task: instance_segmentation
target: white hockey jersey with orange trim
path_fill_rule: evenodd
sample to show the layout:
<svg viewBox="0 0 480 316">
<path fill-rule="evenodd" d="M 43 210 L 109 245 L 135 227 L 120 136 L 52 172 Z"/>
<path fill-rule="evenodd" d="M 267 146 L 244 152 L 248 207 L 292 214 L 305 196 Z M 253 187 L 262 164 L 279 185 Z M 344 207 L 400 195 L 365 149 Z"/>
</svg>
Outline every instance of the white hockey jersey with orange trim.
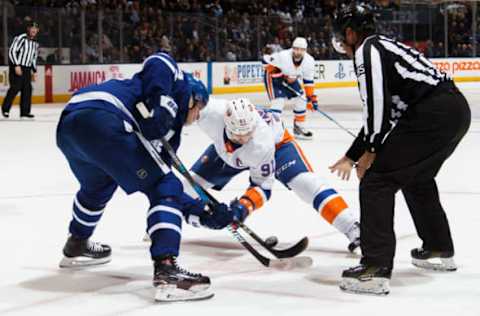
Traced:
<svg viewBox="0 0 480 316">
<path fill-rule="evenodd" d="M 238 169 L 249 169 L 251 182 L 254 186 L 248 189 L 245 195 L 249 197 L 254 203 L 252 210 L 259 208 L 268 200 L 275 178 L 275 153 L 276 145 L 294 139 L 284 127 L 282 122 L 277 114 L 268 112 L 257 112 L 257 125 L 251 140 L 247 144 L 240 146 L 235 146 L 226 138 L 225 133 L 224 113 L 228 100 L 211 98 L 208 104 L 200 113 L 200 117 L 198 123 L 201 129 L 212 139 L 217 153 L 228 166 Z"/>
<path fill-rule="evenodd" d="M 307 85 L 313 85 L 314 81 L 315 60 L 310 54 L 306 53 L 305 54 L 302 61 L 300 65 L 296 66 L 293 61 L 292 53 L 292 49 L 288 49 L 269 55 L 264 55 L 263 60 L 264 64 L 270 65 L 280 70 L 282 74 L 290 79 L 294 79 L 298 80 L 303 79 L 303 83 Z"/>
</svg>

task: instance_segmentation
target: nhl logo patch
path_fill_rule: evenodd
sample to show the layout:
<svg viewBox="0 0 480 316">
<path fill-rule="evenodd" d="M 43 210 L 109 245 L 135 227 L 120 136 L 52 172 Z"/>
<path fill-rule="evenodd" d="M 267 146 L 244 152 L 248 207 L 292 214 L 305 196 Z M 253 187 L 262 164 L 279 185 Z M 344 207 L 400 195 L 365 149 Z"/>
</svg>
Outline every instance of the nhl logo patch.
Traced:
<svg viewBox="0 0 480 316">
<path fill-rule="evenodd" d="M 136 174 L 138 178 L 143 179 L 144 179 L 148 176 L 148 172 L 144 169 L 143 168 L 138 170 L 137 170 Z"/>
</svg>

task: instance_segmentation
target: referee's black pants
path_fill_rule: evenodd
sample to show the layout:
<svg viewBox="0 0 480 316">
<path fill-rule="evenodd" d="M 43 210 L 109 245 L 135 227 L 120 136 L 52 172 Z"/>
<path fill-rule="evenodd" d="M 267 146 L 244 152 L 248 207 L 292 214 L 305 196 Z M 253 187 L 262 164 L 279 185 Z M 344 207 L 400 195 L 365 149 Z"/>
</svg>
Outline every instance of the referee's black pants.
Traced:
<svg viewBox="0 0 480 316">
<path fill-rule="evenodd" d="M 22 75 L 18 76 L 15 72 L 15 66 L 9 64 L 9 76 L 10 86 L 8 90 L 2 105 L 2 112 L 9 112 L 11 108 L 14 99 L 18 92 L 21 92 L 20 101 L 20 116 L 24 116 L 30 114 L 31 110 L 31 98 L 32 92 L 31 75 L 32 67 L 27 67 L 21 66 L 22 71 Z"/>
<path fill-rule="evenodd" d="M 439 199 L 435 178 L 444 161 L 451 155 L 469 128 L 471 119 L 470 108 L 465 98 L 452 83 L 444 83 L 425 99 L 409 109 L 388 137 L 382 149 L 377 153 L 375 161 L 366 173 L 360 183 L 361 232 L 362 264 L 393 268 L 393 260 L 395 252 L 396 242 L 393 226 L 395 195 L 401 189 L 413 219 L 417 232 L 423 243 L 422 247 L 428 250 L 453 251 L 454 247 L 447 218 Z"/>
</svg>

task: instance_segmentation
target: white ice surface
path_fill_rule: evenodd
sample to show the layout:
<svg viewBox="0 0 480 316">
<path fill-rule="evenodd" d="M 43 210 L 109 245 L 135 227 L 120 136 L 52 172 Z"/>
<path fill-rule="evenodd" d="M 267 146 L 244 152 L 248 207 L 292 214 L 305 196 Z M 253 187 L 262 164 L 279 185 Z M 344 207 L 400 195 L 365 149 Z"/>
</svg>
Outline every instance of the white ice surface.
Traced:
<svg viewBox="0 0 480 316">
<path fill-rule="evenodd" d="M 346 238 L 331 227 L 311 208 L 278 183 L 268 204 L 248 220 L 247 224 L 264 237 L 274 234 L 284 243 L 294 242 L 306 234 L 311 242 L 306 254 L 314 258 L 314 267 L 303 271 L 281 272 L 264 268 L 232 239 L 227 231 L 212 231 L 184 226 L 180 261 L 188 269 L 210 275 L 216 297 L 202 302 L 167 304 L 153 303 L 152 270 L 147 244 L 141 241 L 144 234 L 147 202 L 141 194 L 127 196 L 119 190 L 110 203 L 93 239 L 108 243 L 113 247 L 113 261 L 107 265 L 87 270 L 63 271 L 57 267 L 66 237 L 73 195 L 79 187 L 55 143 L 55 128 L 62 106 L 34 106 L 33 111 L 37 116 L 35 122 L 0 121 L 0 245 L 1 249 L 0 278 L 0 315 L 213 315 L 233 316 L 258 315 L 470 315 L 480 315 L 480 253 L 479 249 L 480 205 L 480 173 L 477 166 L 480 153 L 480 84 L 463 84 L 462 88 L 472 105 L 473 119 L 471 129 L 455 153 L 445 164 L 438 177 L 442 203 L 448 214 L 455 243 L 458 272 L 447 274 L 425 272 L 410 265 L 409 250 L 420 245 L 402 195 L 398 195 L 395 222 L 397 238 L 397 252 L 390 296 L 384 297 L 361 296 L 343 293 L 338 288 L 341 270 L 358 263 L 359 257 L 348 254 Z M 353 138 L 319 115 L 310 115 L 308 125 L 315 131 L 315 141 L 301 143 L 316 171 L 326 177 L 342 193 L 354 212 L 358 214 L 357 187 L 359 181 L 341 182 L 326 169 L 345 152 Z M 349 128 L 356 129 L 362 124 L 356 89 L 318 90 L 323 109 Z M 179 153 L 186 165 L 191 165 L 208 144 L 207 138 L 194 127 L 186 130 Z M 233 180 L 223 192 L 215 193 L 219 199 L 227 201 L 239 195 L 248 184 L 245 174 Z M 260 103 L 266 98 L 254 94 L 253 99 Z M 13 120 L 18 116 L 18 107 L 11 112 Z M 291 115 L 286 114 L 286 123 L 291 126 Z"/>
</svg>

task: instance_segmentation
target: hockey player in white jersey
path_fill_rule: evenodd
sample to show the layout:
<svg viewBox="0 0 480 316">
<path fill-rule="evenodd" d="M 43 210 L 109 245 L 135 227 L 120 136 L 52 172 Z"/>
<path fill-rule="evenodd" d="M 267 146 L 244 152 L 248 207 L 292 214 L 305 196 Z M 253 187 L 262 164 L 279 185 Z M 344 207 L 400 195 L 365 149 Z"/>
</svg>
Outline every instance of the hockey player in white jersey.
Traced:
<svg viewBox="0 0 480 316">
<path fill-rule="evenodd" d="M 263 62 L 265 70 L 264 77 L 264 82 L 271 105 L 271 110 L 280 113 L 282 112 L 286 101 L 291 99 L 294 103 L 294 136 L 299 139 L 312 139 L 313 133 L 305 128 L 306 112 L 307 107 L 310 109 L 318 109 L 318 103 L 317 98 L 314 92 L 314 72 L 315 62 L 313 57 L 306 52 L 308 44 L 305 38 L 301 37 L 297 37 L 292 44 L 292 48 L 268 55 L 264 55 L 262 62 Z M 300 80 L 303 80 L 303 85 L 308 103 L 291 90 L 292 89 L 303 96 Z"/>
<path fill-rule="evenodd" d="M 358 223 L 355 219 L 344 200 L 328 183 L 312 170 L 310 163 L 293 137 L 284 126 L 279 114 L 271 111 L 259 110 L 247 99 L 242 98 L 230 101 L 218 99 L 210 101 L 208 106 L 200 112 L 198 123 L 201 128 L 210 138 L 213 142 L 198 159 L 191 169 L 193 177 L 204 187 L 220 190 L 235 176 L 244 171 L 248 170 L 250 174 L 250 183 L 244 194 L 230 204 L 236 219 L 242 221 L 255 210 L 260 209 L 270 197 L 273 184 L 276 178 L 289 189 L 293 190 L 303 201 L 313 206 L 322 216 L 326 220 L 341 232 L 345 234 L 350 241 L 349 250 L 353 252 L 360 244 Z M 189 186 L 183 185 L 187 191 Z"/>
</svg>

